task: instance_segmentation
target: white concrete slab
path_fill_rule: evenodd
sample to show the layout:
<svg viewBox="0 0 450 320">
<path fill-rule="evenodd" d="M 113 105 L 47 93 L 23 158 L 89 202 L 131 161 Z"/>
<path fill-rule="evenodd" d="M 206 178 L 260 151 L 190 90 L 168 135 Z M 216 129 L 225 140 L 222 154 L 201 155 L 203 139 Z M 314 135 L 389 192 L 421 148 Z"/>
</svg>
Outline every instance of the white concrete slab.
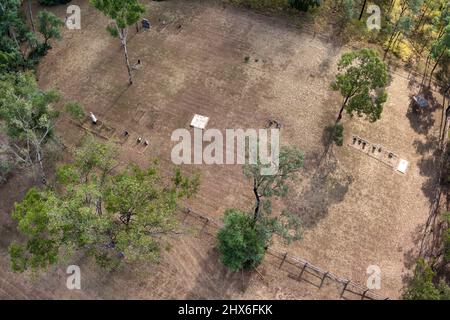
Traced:
<svg viewBox="0 0 450 320">
<path fill-rule="evenodd" d="M 410 163 L 406 160 L 402 159 L 401 158 L 397 167 L 397 171 L 401 172 L 401 173 L 405 174 L 409 164 Z"/>
<path fill-rule="evenodd" d="M 204 129 L 205 129 L 209 120 L 209 117 L 204 116 L 196 114 L 195 114 L 192 120 L 190 125 L 195 128 Z"/>
</svg>

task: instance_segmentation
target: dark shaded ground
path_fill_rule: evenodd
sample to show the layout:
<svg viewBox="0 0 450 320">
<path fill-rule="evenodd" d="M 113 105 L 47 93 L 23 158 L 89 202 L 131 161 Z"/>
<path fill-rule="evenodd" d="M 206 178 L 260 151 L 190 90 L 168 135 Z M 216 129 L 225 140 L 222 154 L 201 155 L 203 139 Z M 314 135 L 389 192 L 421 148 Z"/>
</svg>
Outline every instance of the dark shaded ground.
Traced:
<svg viewBox="0 0 450 320">
<path fill-rule="evenodd" d="M 205 259 L 202 260 L 200 264 L 201 272 L 194 281 L 194 285 L 186 297 L 186 299 L 230 299 L 239 291 L 243 293 L 247 290 L 252 274 L 248 272 L 237 272 L 233 273 L 227 270 L 219 261 L 219 254 L 216 248 L 212 248 L 208 252 Z M 205 288 L 213 288 L 216 290 L 209 290 L 205 291 Z"/>
<path fill-rule="evenodd" d="M 443 108 L 442 104 L 435 98 L 435 93 L 426 88 L 421 92 L 431 106 L 428 110 L 417 110 L 411 97 L 411 102 L 407 113 L 407 117 L 411 123 L 411 127 L 418 133 L 426 136 L 425 141 L 417 139 L 412 143 L 421 158 L 418 164 L 420 174 L 429 178 L 422 184 L 422 191 L 428 198 L 430 202 L 430 206 L 427 220 L 425 224 L 417 226 L 413 237 L 413 241 L 419 252 L 412 250 L 405 251 L 405 266 L 410 269 L 414 269 L 419 257 L 423 257 L 429 261 L 433 269 L 437 274 L 436 279 L 448 278 L 448 268 L 442 257 L 443 251 L 443 233 L 446 227 L 442 220 L 441 216 L 442 212 L 448 210 L 448 206 L 445 204 L 448 197 L 448 188 L 443 182 L 443 178 L 447 175 L 446 170 L 448 160 L 445 152 L 439 148 L 443 146 L 441 143 L 441 137 L 434 134 L 430 134 L 430 130 L 437 125 L 432 113 Z M 404 274 L 402 277 L 405 291 L 412 278 L 412 274 Z M 440 125 L 440 133 L 444 126 L 443 122 Z M 443 112 L 435 112 L 440 116 Z M 412 85 L 417 84 L 415 80 Z"/>
<path fill-rule="evenodd" d="M 344 198 L 353 179 L 352 175 L 343 171 L 333 151 L 333 146 L 327 146 L 328 150 L 306 159 L 305 170 L 313 173 L 303 181 L 304 186 L 301 191 L 287 200 L 288 209 L 301 217 L 304 228 L 310 228 L 314 226 L 328 214 L 328 208 L 332 205 L 341 202 Z M 308 167 L 315 167 L 315 170 L 309 171 Z"/>
<path fill-rule="evenodd" d="M 424 110 L 420 110 L 414 106 L 413 95 L 410 95 L 410 104 L 406 116 L 409 120 L 412 128 L 419 134 L 427 135 L 431 129 L 435 124 L 435 119 L 433 115 L 435 111 L 442 108 L 442 106 L 435 96 L 431 90 L 425 90 L 421 93 L 426 100 L 430 103 L 428 108 Z"/>
</svg>

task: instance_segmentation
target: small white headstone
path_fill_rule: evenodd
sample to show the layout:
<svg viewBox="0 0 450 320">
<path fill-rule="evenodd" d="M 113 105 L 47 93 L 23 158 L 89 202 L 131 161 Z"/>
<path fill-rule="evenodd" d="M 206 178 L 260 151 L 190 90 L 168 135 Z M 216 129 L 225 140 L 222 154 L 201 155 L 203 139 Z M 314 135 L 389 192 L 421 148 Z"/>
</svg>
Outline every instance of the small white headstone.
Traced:
<svg viewBox="0 0 450 320">
<path fill-rule="evenodd" d="M 209 119 L 208 117 L 196 114 L 195 114 L 192 120 L 190 125 L 195 128 L 204 129 L 205 129 Z"/>
<path fill-rule="evenodd" d="M 409 164 L 410 163 L 406 160 L 402 159 L 401 158 L 397 167 L 397 170 L 402 173 L 405 174 Z"/>
<path fill-rule="evenodd" d="M 90 117 L 93 123 L 95 124 L 97 121 L 97 119 L 95 115 L 91 112 L 90 113 Z"/>
</svg>

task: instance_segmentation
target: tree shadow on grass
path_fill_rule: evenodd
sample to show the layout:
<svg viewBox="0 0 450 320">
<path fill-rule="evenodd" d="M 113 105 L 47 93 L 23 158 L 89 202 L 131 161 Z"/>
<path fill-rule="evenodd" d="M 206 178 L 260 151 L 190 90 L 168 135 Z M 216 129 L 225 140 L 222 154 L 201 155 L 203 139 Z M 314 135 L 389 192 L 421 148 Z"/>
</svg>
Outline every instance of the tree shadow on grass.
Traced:
<svg viewBox="0 0 450 320">
<path fill-rule="evenodd" d="M 425 142 L 418 140 L 413 141 L 413 145 L 416 149 L 417 153 L 421 155 L 421 159 L 417 163 L 419 170 L 420 175 L 427 178 L 422 185 L 422 190 L 426 197 L 429 199 L 430 203 L 435 199 L 435 194 L 437 189 L 439 185 L 439 171 L 441 167 L 441 159 L 442 153 L 439 149 L 439 137 L 431 135 L 427 135 Z"/>
<path fill-rule="evenodd" d="M 208 252 L 206 256 L 199 265 L 200 272 L 195 280 L 195 284 L 190 292 L 185 299 L 228 299 L 235 298 L 237 293 L 244 293 L 248 288 L 251 278 L 251 273 L 247 272 L 230 272 L 219 260 L 219 253 L 216 248 L 212 248 Z"/>
<path fill-rule="evenodd" d="M 443 239 L 446 225 L 441 218 L 441 208 L 432 206 L 426 223 L 422 225 L 417 226 L 414 232 L 413 241 L 414 246 L 404 254 L 404 265 L 407 270 L 414 270 L 420 256 L 429 261 L 431 267 L 436 273 L 436 279 L 446 278 L 450 277 L 450 273 L 448 267 L 448 263 L 445 262 L 443 256 L 444 249 L 443 244 Z M 402 278 L 405 290 L 411 281 L 413 275 L 410 273 L 405 273 Z M 436 193 L 437 201 L 449 194 L 447 189 L 441 192 Z"/>
<path fill-rule="evenodd" d="M 287 206 L 290 211 L 300 217 L 304 228 L 312 228 L 322 219 L 327 215 L 330 206 L 343 201 L 351 183 L 353 182 L 353 177 L 349 173 L 342 169 L 336 157 L 333 152 L 333 145 L 323 154 L 312 156 L 306 161 L 305 168 L 315 167 L 313 173 L 303 181 L 303 188 L 295 195 L 290 197 L 287 201 Z"/>
<path fill-rule="evenodd" d="M 415 131 L 426 136 L 424 140 L 420 139 L 414 140 L 413 145 L 421 158 L 417 163 L 420 175 L 426 178 L 425 182 L 422 185 L 422 191 L 429 200 L 430 206 L 427 214 L 428 218 L 425 224 L 417 226 L 413 236 L 414 247 L 404 254 L 404 265 L 407 270 L 414 270 L 419 257 L 423 257 L 430 263 L 431 267 L 436 273 L 436 279 L 449 277 L 448 265 L 443 259 L 443 237 L 445 225 L 442 221 L 441 216 L 442 212 L 447 210 L 445 201 L 449 194 L 447 185 L 442 185 L 441 168 L 445 178 L 447 165 L 445 162 L 442 151 L 439 147 L 440 139 L 436 134 L 428 133 L 434 124 L 432 113 L 442 107 L 429 91 L 424 93 L 424 97 L 430 102 L 430 109 L 419 114 L 411 112 L 412 110 L 411 105 L 407 115 Z M 406 273 L 401 277 L 406 290 L 412 279 L 412 273 Z"/>
<path fill-rule="evenodd" d="M 334 71 L 332 69 L 335 64 L 336 57 L 340 55 L 341 51 L 341 46 L 338 44 L 332 43 L 328 43 L 327 47 L 326 45 L 327 52 L 324 59 L 321 61 L 314 76 L 323 77 L 328 79 L 329 73 Z"/>
<path fill-rule="evenodd" d="M 417 151 L 421 155 L 421 159 L 417 163 L 420 175 L 426 178 L 421 187 L 422 191 L 429 201 L 430 205 L 427 222 L 425 226 L 421 226 L 415 233 L 414 243 L 420 248 L 421 254 L 430 251 L 424 248 L 424 244 L 425 240 L 435 228 L 436 215 L 438 214 L 440 201 L 442 193 L 439 174 L 442 164 L 442 152 L 439 148 L 439 137 L 429 135 L 424 142 L 416 139 L 413 144 Z"/>
<path fill-rule="evenodd" d="M 442 108 L 442 106 L 434 96 L 432 92 L 426 89 L 422 94 L 424 98 L 428 101 L 429 107 L 423 110 L 419 110 L 414 105 L 413 95 L 410 96 L 410 103 L 407 111 L 406 116 L 410 122 L 410 124 L 414 131 L 418 133 L 423 135 L 427 135 L 432 127 L 434 126 L 435 122 L 433 115 L 437 109 Z"/>
<path fill-rule="evenodd" d="M 435 152 L 437 149 L 439 145 L 439 139 L 440 138 L 435 135 L 428 135 L 425 140 L 425 142 L 420 141 L 422 140 L 417 140 L 413 141 L 413 145 L 416 149 L 417 152 L 423 157 L 424 157 L 431 152 Z"/>
<path fill-rule="evenodd" d="M 438 278 L 443 275 L 445 276 L 445 264 L 442 257 L 443 249 L 443 234 L 445 226 L 440 217 L 441 213 L 446 210 L 445 205 L 445 199 L 448 195 L 448 190 L 447 186 L 441 185 L 439 174 L 442 166 L 442 152 L 439 148 L 439 138 L 435 136 L 427 136 L 425 142 L 416 139 L 413 144 L 417 151 L 422 157 L 418 164 L 420 175 L 427 177 L 426 181 L 422 184 L 422 190 L 429 200 L 430 204 L 427 220 L 425 224 L 417 226 L 413 236 L 414 247 L 404 254 L 405 267 L 409 270 L 413 270 L 419 258 L 423 257 L 431 262 L 431 268 L 437 272 Z M 405 274 L 402 279 L 406 289 L 412 278 L 412 274 Z"/>
<path fill-rule="evenodd" d="M 410 73 L 409 72 L 408 83 L 408 89 L 412 90 L 416 88 L 420 85 L 420 81 L 419 81 L 418 77 Z"/>
</svg>

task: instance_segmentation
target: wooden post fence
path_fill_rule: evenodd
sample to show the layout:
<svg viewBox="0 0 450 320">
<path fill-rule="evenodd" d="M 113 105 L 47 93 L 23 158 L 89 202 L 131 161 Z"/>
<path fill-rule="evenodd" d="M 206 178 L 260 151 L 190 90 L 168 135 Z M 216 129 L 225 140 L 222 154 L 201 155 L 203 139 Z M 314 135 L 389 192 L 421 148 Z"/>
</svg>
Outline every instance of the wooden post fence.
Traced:
<svg viewBox="0 0 450 320">
<path fill-rule="evenodd" d="M 321 280 L 321 282 L 319 288 L 319 290 L 322 286 L 326 277 L 328 276 L 329 272 L 327 271 L 323 276 Z"/>
<path fill-rule="evenodd" d="M 350 280 L 347 280 L 347 281 L 344 285 L 343 289 L 340 296 L 342 297 L 340 298 L 342 298 L 345 292 L 347 287 L 350 282 Z"/>
<path fill-rule="evenodd" d="M 302 279 L 303 272 L 304 272 L 308 264 L 309 263 L 305 263 L 298 277 L 298 281 L 301 281 Z"/>
<path fill-rule="evenodd" d="M 200 231 L 201 232 L 203 232 L 204 231 L 206 227 L 209 222 L 209 219 L 207 218 L 205 218 L 205 221 Z"/>
<path fill-rule="evenodd" d="M 361 300 L 364 300 L 365 297 L 367 292 L 370 290 L 368 289 L 366 289 L 363 293 L 362 298 L 361 296 Z"/>
<path fill-rule="evenodd" d="M 279 268 L 280 270 L 285 261 L 288 253 L 286 252 L 284 255 L 282 260 L 279 266 Z"/>
<path fill-rule="evenodd" d="M 389 298 L 382 297 L 364 286 L 358 284 L 348 279 L 342 278 L 335 275 L 329 271 L 322 270 L 322 269 L 311 264 L 303 259 L 294 257 L 288 255 L 288 252 L 280 252 L 269 247 L 266 253 L 271 255 L 280 260 L 280 264 L 276 263 L 279 271 L 286 262 L 294 265 L 301 270 L 297 277 L 292 278 L 297 281 L 302 281 L 303 274 L 306 270 L 308 268 L 316 273 L 321 280 L 320 284 L 318 288 L 322 288 L 326 278 L 328 278 L 338 283 L 343 285 L 342 291 L 340 293 L 340 297 L 343 298 L 344 293 L 348 291 L 362 298 L 361 300 L 367 299 L 374 300 L 388 300 Z M 217 230 L 221 228 L 221 224 L 213 219 L 199 213 L 195 212 L 189 208 L 184 209 L 185 215 L 183 221 L 187 220 L 187 216 L 189 215 L 194 218 L 198 222 L 202 222 L 202 226 L 199 232 L 204 232 L 207 226 L 210 225 Z M 349 289 L 349 285 L 355 288 L 355 290 Z"/>
</svg>

